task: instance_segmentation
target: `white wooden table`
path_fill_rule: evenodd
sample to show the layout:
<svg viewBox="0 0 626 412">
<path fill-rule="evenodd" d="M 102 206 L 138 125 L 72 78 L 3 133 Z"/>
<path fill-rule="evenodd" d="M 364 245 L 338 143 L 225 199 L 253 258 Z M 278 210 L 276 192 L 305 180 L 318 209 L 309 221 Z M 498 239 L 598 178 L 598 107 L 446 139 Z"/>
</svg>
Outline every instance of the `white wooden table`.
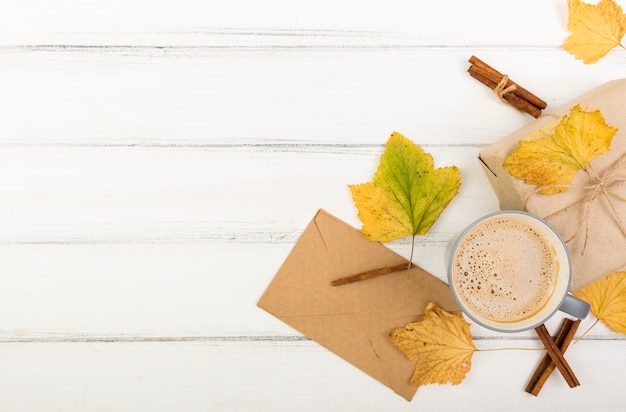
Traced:
<svg viewBox="0 0 626 412">
<path fill-rule="evenodd" d="M 1 411 L 190 411 L 547 410 L 624 410 L 626 338 L 599 326 L 565 355 L 583 385 L 571 390 L 556 372 L 536 399 L 523 390 L 543 352 L 539 350 L 475 353 L 471 371 L 462 385 L 421 387 L 411 403 L 255 306 L 256 302 L 319 207 L 360 228 L 347 185 L 370 180 L 388 136 L 397 130 L 433 154 L 437 165 L 459 165 L 464 180 L 461 192 L 417 247 L 414 261 L 442 279 L 444 246 L 454 233 L 478 217 L 499 207 L 476 158 L 479 150 L 533 120 L 499 101 L 490 90 L 467 75 L 467 59 L 474 53 L 556 107 L 609 80 L 626 76 L 626 52 L 616 49 L 595 65 L 586 66 L 559 47 L 568 35 L 566 0 L 488 1 L 250 1 L 25 1 L 5 0 L 0 11 L 0 403 Z M 534 334 L 499 335 L 471 326 L 478 348 L 541 348 Z M 408 257 L 409 243 L 397 240 L 388 246 Z M 582 332 L 594 321 L 589 317 L 580 327 Z"/>
</svg>

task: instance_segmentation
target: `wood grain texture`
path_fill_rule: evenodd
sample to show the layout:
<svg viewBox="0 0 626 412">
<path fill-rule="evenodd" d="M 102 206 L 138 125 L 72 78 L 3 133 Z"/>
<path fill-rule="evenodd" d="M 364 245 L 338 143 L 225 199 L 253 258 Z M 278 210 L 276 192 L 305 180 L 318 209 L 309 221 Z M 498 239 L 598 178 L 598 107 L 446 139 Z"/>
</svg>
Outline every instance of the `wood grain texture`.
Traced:
<svg viewBox="0 0 626 412">
<path fill-rule="evenodd" d="M 63 343 L 20 343 L 1 345 L 0 360 L 4 366 L 0 376 L 0 383 L 5 390 L 2 402 L 14 411 L 51 410 L 105 410 L 124 411 L 147 410 L 155 411 L 184 410 L 256 410 L 260 409 L 317 411 L 322 406 L 335 410 L 349 410 L 356 407 L 366 411 L 390 410 L 409 411 L 418 407 L 452 412 L 463 406 L 471 410 L 495 410 L 515 399 L 512 409 L 527 410 L 546 405 L 557 405 L 574 410 L 583 410 L 598 406 L 606 410 L 620 410 L 622 399 L 614 394 L 613 381 L 619 379 L 617 368 L 624 366 L 624 360 L 616 361 L 613 354 L 618 350 L 626 349 L 623 342 L 601 342 L 594 345 L 598 352 L 593 365 L 589 364 L 579 349 L 573 346 L 568 353 L 568 358 L 580 374 L 587 377 L 582 386 L 571 391 L 562 380 L 550 379 L 545 385 L 540 397 L 536 398 L 523 392 L 523 385 L 542 353 L 538 351 L 494 352 L 475 355 L 473 370 L 460 386 L 432 385 L 421 388 L 413 401 L 409 403 L 393 394 L 390 390 L 310 341 L 295 341 L 284 344 L 260 342 Z M 489 386 L 489 402 L 485 401 L 485 386 Z M 594 392 L 592 399 L 587 392 Z"/>
<path fill-rule="evenodd" d="M 0 14 L 0 293 L 0 410 L 31 411 L 370 410 L 590 410 L 623 410 L 620 372 L 626 368 L 625 339 L 599 324 L 566 354 L 582 385 L 574 390 L 552 377 L 537 400 L 522 390 L 543 352 L 537 349 L 476 353 L 472 370 L 462 386 L 424 386 L 410 404 L 257 307 L 256 302 L 318 208 L 323 208 L 356 227 L 360 225 L 346 185 L 370 180 L 388 136 L 397 130 L 433 154 L 437 166 L 459 165 L 463 181 L 461 191 L 431 230 L 417 241 L 414 262 L 445 280 L 444 250 L 451 237 L 473 220 L 499 207 L 476 158 L 479 150 L 531 122 L 532 118 L 501 103 L 488 89 L 467 75 L 468 58 L 473 53 L 548 102 L 547 113 L 590 89 L 626 73 L 626 51 L 616 49 L 594 66 L 584 65 L 559 48 L 566 37 L 567 2 L 534 0 L 514 4 L 491 0 L 436 2 L 394 0 L 386 2 L 320 0 L 315 2 L 264 1 L 87 1 L 29 2 L 9 0 Z M 471 325 L 477 346 L 486 349 L 542 347 L 532 332 L 504 336 Z M 402 239 L 387 246 L 408 258 L 410 243 Z M 546 326 L 553 331 L 562 318 L 556 316 Z M 591 317 L 581 324 L 580 334 L 594 322 Z"/>
<path fill-rule="evenodd" d="M 164 0 L 127 2 L 120 0 L 98 3 L 75 0 L 63 0 L 52 3 L 41 2 L 36 6 L 15 0 L 9 0 L 0 23 L 1 45 L 42 45 L 153 46 L 278 47 L 311 47 L 392 46 L 488 47 L 496 45 L 502 47 L 558 47 L 567 35 L 565 28 L 566 8 L 557 1 L 532 0 L 503 7 L 497 0 L 482 0 L 455 3 L 445 9 L 435 2 L 395 0 L 383 4 L 371 1 L 364 2 L 350 0 L 339 3 L 329 0 L 297 4 L 284 0 L 269 0 L 261 4 L 246 0 L 236 0 L 223 4 L 213 1 L 184 0 L 173 2 Z M 512 27 L 510 21 L 514 16 L 516 24 Z"/>
<path fill-rule="evenodd" d="M 479 53 L 473 49 L 362 50 L 258 51 L 187 50 L 102 49 L 32 50 L 18 49 L 0 50 L 0 88 L 5 96 L 0 103 L 1 125 L 0 144 L 131 145 L 199 145 L 249 143 L 333 144 L 380 144 L 394 129 L 423 144 L 488 144 L 528 123 L 532 118 L 501 103 L 491 91 L 466 73 L 468 56 Z M 609 79 L 623 76 L 622 57 L 617 51 L 596 71 L 575 61 L 565 52 L 529 49 L 514 54 L 507 50 L 488 50 L 480 54 L 483 59 L 512 77 L 548 102 L 548 112 Z"/>
</svg>

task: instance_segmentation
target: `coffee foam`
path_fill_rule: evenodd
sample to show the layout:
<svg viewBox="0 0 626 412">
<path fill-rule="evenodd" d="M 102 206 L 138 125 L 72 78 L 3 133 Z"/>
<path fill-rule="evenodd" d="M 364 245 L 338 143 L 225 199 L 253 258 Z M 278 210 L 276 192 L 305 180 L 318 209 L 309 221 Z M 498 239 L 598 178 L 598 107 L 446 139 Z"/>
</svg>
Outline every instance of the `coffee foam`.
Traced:
<svg viewBox="0 0 626 412">
<path fill-rule="evenodd" d="M 457 294 L 474 312 L 485 318 L 500 322 L 515 322 L 531 317 L 543 308 L 553 293 L 557 279 L 559 266 L 554 249 L 543 235 L 526 223 L 514 218 L 497 217 L 480 223 L 471 229 L 463 238 L 459 244 L 454 258 L 453 273 Z"/>
</svg>

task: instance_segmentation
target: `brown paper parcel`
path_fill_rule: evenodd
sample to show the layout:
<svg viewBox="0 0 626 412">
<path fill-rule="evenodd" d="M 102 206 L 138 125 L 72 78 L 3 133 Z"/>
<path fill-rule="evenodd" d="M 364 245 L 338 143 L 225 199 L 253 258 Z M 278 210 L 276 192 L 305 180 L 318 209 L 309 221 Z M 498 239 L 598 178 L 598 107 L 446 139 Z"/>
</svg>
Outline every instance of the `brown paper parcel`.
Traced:
<svg viewBox="0 0 626 412">
<path fill-rule="evenodd" d="M 259 301 L 259 306 L 316 342 L 376 379 L 410 401 L 418 388 L 408 385 L 415 366 L 390 340 L 389 335 L 393 329 L 421 319 L 428 302 L 432 301 L 447 311 L 461 313 L 446 283 L 417 267 L 413 267 L 408 278 L 406 270 L 351 284 L 334 287 L 330 284 L 332 280 L 368 270 L 401 264 L 408 261 L 386 247 L 368 239 L 359 231 L 321 209 L 305 230 Z"/>
<path fill-rule="evenodd" d="M 539 129 L 558 121 L 576 105 L 600 110 L 608 125 L 618 128 L 609 152 L 595 158 L 589 165 L 600 177 L 609 176 L 611 180 L 622 183 L 613 186 L 611 190 L 626 198 L 626 163 L 620 163 L 626 154 L 626 78 L 608 82 L 559 108 L 541 117 L 505 138 L 482 150 L 479 155 L 480 162 L 499 200 L 500 209 L 512 209 L 525 210 L 546 218 L 567 241 L 571 256 L 573 272 L 570 290 L 575 291 L 616 271 L 626 269 L 626 237 L 622 232 L 615 216 L 621 221 L 622 226 L 626 225 L 626 201 L 611 197 L 615 213 L 611 210 L 611 206 L 602 194 L 590 202 L 592 190 L 580 188 L 584 186 L 590 187 L 591 183 L 585 172 L 578 170 L 567 192 L 551 195 L 537 194 L 537 188 L 513 177 L 503 169 L 502 165 L 506 157 L 519 146 L 519 141 Z M 577 205 L 562 212 L 558 212 L 571 205 Z M 588 230 L 587 244 L 585 245 L 586 230 Z M 585 214 L 590 204 L 589 215 Z M 613 167 L 622 164 L 618 170 Z"/>
</svg>

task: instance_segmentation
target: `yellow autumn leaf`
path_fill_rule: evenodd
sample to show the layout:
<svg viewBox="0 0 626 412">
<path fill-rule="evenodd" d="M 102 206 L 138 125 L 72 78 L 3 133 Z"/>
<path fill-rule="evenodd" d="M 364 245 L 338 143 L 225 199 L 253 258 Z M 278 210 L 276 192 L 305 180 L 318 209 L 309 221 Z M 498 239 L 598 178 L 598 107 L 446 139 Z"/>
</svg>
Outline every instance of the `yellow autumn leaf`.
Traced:
<svg viewBox="0 0 626 412">
<path fill-rule="evenodd" d="M 586 110 L 578 105 L 570 110 L 570 114 L 565 116 L 559 121 L 540 129 L 520 141 L 520 146 L 507 157 L 503 164 L 504 169 L 516 178 L 524 180 L 527 184 L 536 185 L 542 194 L 552 194 L 566 191 L 576 172 L 580 170 L 586 170 L 590 162 L 596 157 L 609 151 L 612 140 L 618 129 L 607 125 L 604 118 L 599 110 Z"/>
<path fill-rule="evenodd" d="M 572 34 L 568 37 L 563 45 L 564 49 L 587 64 L 595 63 L 612 49 L 619 45 L 626 31 L 626 16 L 623 12 L 621 7 L 612 0 L 602 0 L 596 5 L 588 4 L 578 0 L 568 0 L 569 19 L 568 17 L 568 29 Z"/>
<path fill-rule="evenodd" d="M 472 341 L 469 324 L 461 316 L 448 313 L 432 302 L 427 305 L 423 320 L 413 323 L 406 324 L 404 327 L 395 329 L 390 336 L 391 340 L 405 355 L 409 360 L 417 361 L 410 385 L 419 386 L 435 383 L 440 384 L 451 383 L 455 385 L 461 383 L 471 368 L 471 358 L 476 349 Z"/>
<path fill-rule="evenodd" d="M 612 330 L 619 333 L 626 334 L 626 272 L 616 272 L 587 286 L 574 294 L 577 297 L 588 302 L 591 307 L 591 311 L 594 316 Z"/>
<path fill-rule="evenodd" d="M 358 210 L 358 216 L 363 224 L 362 232 L 372 240 L 385 242 L 407 236 L 423 235 L 427 232 L 445 208 L 458 192 L 461 183 L 460 172 L 456 166 L 435 169 L 432 156 L 399 133 L 394 132 L 388 140 L 372 182 L 349 186 L 354 202 Z"/>
</svg>

